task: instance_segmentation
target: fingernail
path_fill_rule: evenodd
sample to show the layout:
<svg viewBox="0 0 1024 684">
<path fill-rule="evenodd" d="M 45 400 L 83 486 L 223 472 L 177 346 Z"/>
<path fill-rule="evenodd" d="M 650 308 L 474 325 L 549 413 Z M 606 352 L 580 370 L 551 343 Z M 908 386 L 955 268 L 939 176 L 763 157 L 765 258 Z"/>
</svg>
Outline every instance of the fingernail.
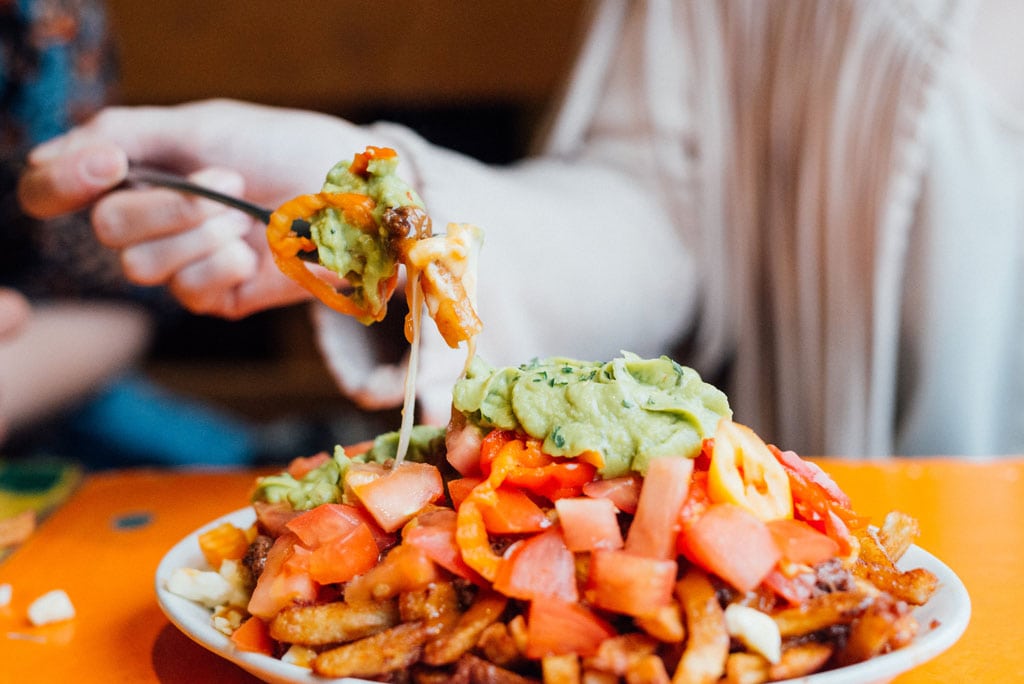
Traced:
<svg viewBox="0 0 1024 684">
<path fill-rule="evenodd" d="M 100 149 L 93 151 L 86 155 L 81 163 L 80 168 L 85 179 L 98 185 L 106 185 L 121 180 L 125 172 L 125 162 L 123 158 L 117 151 L 109 149 Z"/>
</svg>

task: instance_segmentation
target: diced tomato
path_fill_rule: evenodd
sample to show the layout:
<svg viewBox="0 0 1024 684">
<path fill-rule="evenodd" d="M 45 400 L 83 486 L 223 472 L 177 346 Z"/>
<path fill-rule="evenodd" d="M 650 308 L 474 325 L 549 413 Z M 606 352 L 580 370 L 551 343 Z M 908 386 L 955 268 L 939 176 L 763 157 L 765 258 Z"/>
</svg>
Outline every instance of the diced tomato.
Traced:
<svg viewBox="0 0 1024 684">
<path fill-rule="evenodd" d="M 582 552 L 597 549 L 619 549 L 624 544 L 617 516 L 617 508 L 610 498 L 571 497 L 557 500 L 555 504 L 566 545 L 572 552 Z"/>
<path fill-rule="evenodd" d="M 268 553 L 263 572 L 259 576 L 248 605 L 248 613 L 268 621 L 282 609 L 295 602 L 309 602 L 317 597 L 317 585 L 310 576 L 308 566 L 310 552 L 299 545 L 299 539 L 294 533 L 286 532 L 277 537 Z"/>
<path fill-rule="evenodd" d="M 259 653 L 269 656 L 274 655 L 274 643 L 269 633 L 268 625 L 261 619 L 254 617 L 248 617 L 231 635 L 230 640 L 236 648 L 243 651 Z"/>
<path fill-rule="evenodd" d="M 840 553 L 840 544 L 830 537 L 815 529 L 805 522 L 792 519 L 783 519 L 768 522 L 768 526 L 773 538 L 781 553 L 784 560 L 794 563 L 813 565 L 836 556 Z"/>
<path fill-rule="evenodd" d="M 476 572 L 465 563 L 455 539 L 457 520 L 457 513 L 447 509 L 439 509 L 418 516 L 404 528 L 402 533 L 403 543 L 417 547 L 435 563 L 458 576 L 478 584 L 485 583 Z"/>
<path fill-rule="evenodd" d="M 523 491 L 512 487 L 502 486 L 495 490 L 497 500 L 494 506 L 480 505 L 486 529 L 493 534 L 520 534 L 538 532 L 551 526 L 551 521 L 540 507 Z"/>
<path fill-rule="evenodd" d="M 379 559 L 380 551 L 369 528 L 361 523 L 342 536 L 323 543 L 312 550 L 309 563 L 310 575 L 316 581 L 322 584 L 346 582 L 374 567 Z"/>
<path fill-rule="evenodd" d="M 287 502 L 273 503 L 255 500 L 252 504 L 256 517 L 259 529 L 264 533 L 275 538 L 285 530 L 286 523 L 301 514 L 301 511 L 297 511 Z"/>
<path fill-rule="evenodd" d="M 526 635 L 527 639 L 526 656 L 533 659 L 539 659 L 549 655 L 576 654 L 583 657 L 594 655 L 602 642 L 616 633 L 612 626 L 584 606 L 575 602 L 550 597 L 531 602 L 528 612 Z"/>
<path fill-rule="evenodd" d="M 637 506 L 642 479 L 637 473 L 619 477 L 607 479 L 598 479 L 584 484 L 582 490 L 584 495 L 595 498 L 606 498 L 612 501 L 620 511 L 630 514 L 635 513 Z"/>
<path fill-rule="evenodd" d="M 458 411 L 454 411 L 445 434 L 446 460 L 459 473 L 464 476 L 477 476 L 481 474 L 480 465 L 481 449 L 483 438 L 482 428 L 468 422 L 464 414 Z"/>
<path fill-rule="evenodd" d="M 815 587 L 816 579 L 814 574 L 810 572 L 805 572 L 790 576 L 784 574 L 776 567 L 764 578 L 763 585 L 788 602 L 791 606 L 797 606 L 802 604 L 811 597 Z"/>
<path fill-rule="evenodd" d="M 556 527 L 515 543 L 506 552 L 499 564 L 492 586 L 495 590 L 509 597 L 529 600 L 550 597 L 557 597 L 566 601 L 577 601 L 579 597 L 576 576 L 574 555 L 567 547 L 560 530 Z"/>
<path fill-rule="evenodd" d="M 748 427 L 727 419 L 721 419 L 714 435 L 714 445 L 709 469 L 708 486 L 712 501 L 738 505 L 748 510 L 763 520 L 793 517 L 793 500 L 787 473 L 760 437 Z"/>
<path fill-rule="evenodd" d="M 718 503 L 710 506 L 702 516 L 682 531 L 686 538 L 686 547 L 700 566 L 724 580 L 740 591 L 745 592 L 757 587 L 778 562 L 781 554 L 766 524 L 754 514 L 742 507 L 728 503 Z"/>
<path fill-rule="evenodd" d="M 289 463 L 286 469 L 289 475 L 298 480 L 332 458 L 328 452 L 324 451 L 307 457 L 296 457 Z"/>
<path fill-rule="evenodd" d="M 850 498 L 826 472 L 815 463 L 803 459 L 793 451 L 783 451 L 770 444 L 769 448 L 778 461 L 789 471 L 795 472 L 804 478 L 820 487 L 826 493 L 830 500 L 844 508 L 849 509 L 852 504 Z"/>
<path fill-rule="evenodd" d="M 354 528 L 363 523 L 363 520 L 354 507 L 343 504 L 326 503 L 303 512 L 286 523 L 285 527 L 299 538 L 302 544 L 312 549 L 327 541 L 335 539 L 348 533 Z"/>
<path fill-rule="evenodd" d="M 344 500 L 349 501 L 354 501 L 359 499 L 355 494 L 355 487 L 364 485 L 376 479 L 384 476 L 388 471 L 382 464 L 374 462 L 361 463 L 361 462 L 350 463 L 343 476 L 342 484 Z"/>
<path fill-rule="evenodd" d="M 407 462 L 388 471 L 384 476 L 375 478 L 363 483 L 352 484 L 352 491 L 366 510 L 370 513 L 384 531 L 391 532 L 397 530 L 432 502 L 437 501 L 443 497 L 443 484 L 440 472 L 435 466 L 423 463 Z"/>
<path fill-rule="evenodd" d="M 449 496 L 452 502 L 453 508 L 457 510 L 472 490 L 474 488 L 483 481 L 483 477 L 470 476 L 449 480 L 447 484 Z"/>
<path fill-rule="evenodd" d="M 590 602 L 596 606 L 613 612 L 635 616 L 647 615 L 671 602 L 678 569 L 676 560 L 666 560 L 636 555 L 624 550 L 595 550 L 591 556 L 585 595 Z"/>
<path fill-rule="evenodd" d="M 676 558 L 676 540 L 680 529 L 679 513 L 688 494 L 693 466 L 693 460 L 680 457 L 664 457 L 651 460 L 639 497 L 637 510 L 626 537 L 625 549 L 633 554 L 663 560 Z"/>
<path fill-rule="evenodd" d="M 712 503 L 710 497 L 707 484 L 708 476 L 707 471 L 695 471 L 692 476 L 688 493 L 679 514 L 680 523 L 684 526 L 693 522 L 701 516 Z"/>
<path fill-rule="evenodd" d="M 440 578 L 436 565 L 418 548 L 412 545 L 400 544 L 391 550 L 382 561 L 366 572 L 345 584 L 344 599 L 349 602 L 380 600 L 397 596 L 399 593 L 421 589 Z"/>
</svg>

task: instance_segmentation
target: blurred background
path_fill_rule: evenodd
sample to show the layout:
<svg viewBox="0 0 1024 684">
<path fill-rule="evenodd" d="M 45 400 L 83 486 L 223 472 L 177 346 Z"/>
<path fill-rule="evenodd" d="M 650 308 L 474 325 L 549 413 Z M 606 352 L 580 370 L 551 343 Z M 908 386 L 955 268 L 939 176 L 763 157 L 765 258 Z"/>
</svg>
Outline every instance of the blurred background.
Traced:
<svg viewBox="0 0 1024 684">
<path fill-rule="evenodd" d="M 171 2 L 108 0 L 108 14 L 119 57 L 119 102 L 126 104 L 168 104 L 210 97 L 231 97 L 270 104 L 319 110 L 360 122 L 384 119 L 406 124 L 430 140 L 493 163 L 506 163 L 522 156 L 539 119 L 557 91 L 575 50 L 584 0 L 481 0 L 450 2 L 312 0 L 296 3 L 273 0 L 178 0 Z M 356 410 L 339 394 L 317 351 L 305 306 L 256 315 L 236 323 L 192 315 L 177 316 L 165 323 L 144 369 L 152 380 L 174 392 L 204 400 L 235 415 L 276 428 L 262 435 L 269 449 L 279 452 L 360 439 L 397 427 L 397 412 L 368 413 Z"/>
</svg>

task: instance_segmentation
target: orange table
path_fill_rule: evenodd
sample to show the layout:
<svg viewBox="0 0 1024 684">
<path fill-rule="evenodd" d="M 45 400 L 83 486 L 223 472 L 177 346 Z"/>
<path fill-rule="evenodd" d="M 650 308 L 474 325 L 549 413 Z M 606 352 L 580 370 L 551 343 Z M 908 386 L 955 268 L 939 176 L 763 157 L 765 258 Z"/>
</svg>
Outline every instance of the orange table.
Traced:
<svg viewBox="0 0 1024 684">
<path fill-rule="evenodd" d="M 90 476 L 71 500 L 54 513 L 25 545 L 0 564 L 0 582 L 13 585 L 14 601 L 0 612 L 0 682 L 252 682 L 254 678 L 190 642 L 168 623 L 156 604 L 152 579 L 159 560 L 175 542 L 205 522 L 244 505 L 254 474 L 250 472 L 217 473 L 133 471 Z M 1019 576 L 1024 565 L 1024 459 L 969 461 L 945 459 L 904 459 L 879 463 L 821 462 L 853 498 L 857 510 L 877 520 L 894 507 L 920 518 L 924 530 L 918 544 L 947 563 L 964 581 L 973 600 L 972 622 L 959 642 L 937 659 L 897 680 L 898 684 L 933 682 L 1024 682 L 1024 661 L 1019 654 L 1024 642 L 1024 587 Z M 67 623 L 32 629 L 23 618 L 28 601 L 54 588 L 65 588 L 78 610 L 77 618 Z"/>
</svg>

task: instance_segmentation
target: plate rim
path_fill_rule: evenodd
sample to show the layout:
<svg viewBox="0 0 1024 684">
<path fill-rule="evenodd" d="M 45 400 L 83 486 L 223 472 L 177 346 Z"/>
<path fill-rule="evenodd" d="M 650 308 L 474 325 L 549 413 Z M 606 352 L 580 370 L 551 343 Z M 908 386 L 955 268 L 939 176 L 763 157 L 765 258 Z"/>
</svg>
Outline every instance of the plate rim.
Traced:
<svg viewBox="0 0 1024 684">
<path fill-rule="evenodd" d="M 251 505 L 228 513 L 199 527 L 174 544 L 164 555 L 157 566 L 154 581 L 158 605 L 171 624 L 197 644 L 237 665 L 257 677 L 273 684 L 313 684 L 331 681 L 337 684 L 376 684 L 367 680 L 355 678 L 328 679 L 315 675 L 311 670 L 265 655 L 237 650 L 231 643 L 228 637 L 210 626 L 208 609 L 168 591 L 165 586 L 167 579 L 174 570 L 181 567 L 207 568 L 196 541 L 200 534 L 226 522 L 245 528 L 255 521 L 255 512 Z M 925 606 L 916 608 L 915 612 L 928 610 L 939 596 L 956 609 L 951 615 L 919 621 L 919 631 L 912 642 L 905 647 L 860 663 L 795 679 L 785 680 L 785 684 L 858 684 L 886 682 L 933 659 L 953 646 L 964 633 L 970 621 L 972 606 L 966 587 L 953 570 L 935 556 L 917 545 L 911 545 L 899 563 L 901 567 L 925 567 L 936 575 L 939 581 L 939 590 Z M 937 619 L 940 624 L 933 626 L 929 622 Z"/>
</svg>

